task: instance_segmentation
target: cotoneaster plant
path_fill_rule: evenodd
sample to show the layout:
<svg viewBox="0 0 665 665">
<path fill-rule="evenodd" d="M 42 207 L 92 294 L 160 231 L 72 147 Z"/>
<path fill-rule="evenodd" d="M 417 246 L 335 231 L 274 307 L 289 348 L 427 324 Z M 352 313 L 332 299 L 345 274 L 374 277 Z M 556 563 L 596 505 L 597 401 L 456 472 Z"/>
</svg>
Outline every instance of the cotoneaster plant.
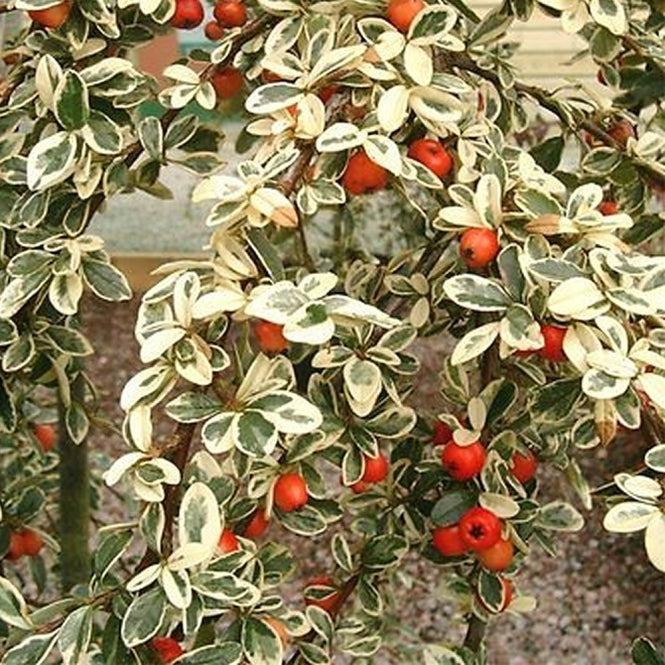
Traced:
<svg viewBox="0 0 665 665">
<path fill-rule="evenodd" d="M 198 0 L 120 0 L 116 3 L 12 0 L 2 8 L 24 19 L 2 54 L 8 70 L 0 86 L 0 248 L 0 665 L 200 662 L 260 665 L 370 661 L 383 649 L 397 661 L 475 665 L 486 662 L 485 625 L 505 612 L 528 612 L 538 602 L 520 586 L 520 567 L 535 547 L 555 555 L 555 533 L 580 530 L 595 495 L 608 500 L 605 528 L 621 532 L 643 530 L 647 554 L 657 570 L 665 570 L 665 522 L 662 493 L 665 387 L 665 260 L 639 250 L 662 226 L 665 159 L 662 107 L 665 18 L 658 4 L 534 1 L 505 4 L 482 17 L 465 4 L 403 0 L 375 3 L 222 0 L 208 7 Z M 163 169 L 183 169 L 199 178 L 191 199 L 207 207 L 208 255 L 166 263 L 140 301 L 135 328 L 138 368 L 118 396 L 123 417 L 109 423 L 86 369 L 95 352 L 82 330 L 83 293 L 121 303 L 133 294 L 89 224 L 111 197 L 139 191 L 168 200 Z M 572 84 L 549 90 L 528 83 L 511 56 L 510 25 L 529 21 L 536 10 L 545 11 L 588 45 L 584 54 L 604 76 L 601 93 Z M 469 626 L 464 642 L 414 644 L 390 600 L 422 558 L 456 621 Z M 617 473 L 614 483 L 630 500 L 614 497 L 612 484 L 593 492 L 580 471 L 578 458 L 638 428 L 645 436 L 645 473 Z M 190 30 L 204 23 L 209 43 L 165 67 L 163 85 L 137 67 L 134 49 L 171 30 Z M 223 128 L 230 99 L 245 105 L 238 160 L 226 167 Z M 87 464 L 87 434 L 99 426 L 126 449 L 100 467 Z M 541 499 L 539 479 L 562 472 L 577 494 L 579 506 Z M 90 504 L 99 505 L 107 491 L 126 499 L 123 520 L 90 526 Z M 309 583 L 293 584 L 304 557 L 300 543 L 328 554 L 324 571 L 306 571 Z M 527 144 L 535 107 L 554 119 L 539 143 Z M 437 369 L 420 360 L 424 343 L 446 335 Z M 430 404 L 418 390 L 424 373 L 437 376 L 439 393 Z M 633 646 L 637 658 L 655 654 L 647 639 Z"/>
</svg>

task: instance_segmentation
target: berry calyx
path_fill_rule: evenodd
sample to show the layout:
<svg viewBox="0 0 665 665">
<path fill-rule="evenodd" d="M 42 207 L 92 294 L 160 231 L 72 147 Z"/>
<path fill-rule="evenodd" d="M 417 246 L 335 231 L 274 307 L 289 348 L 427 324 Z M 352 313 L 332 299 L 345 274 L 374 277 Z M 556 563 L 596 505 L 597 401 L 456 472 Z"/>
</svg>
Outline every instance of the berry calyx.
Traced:
<svg viewBox="0 0 665 665">
<path fill-rule="evenodd" d="M 501 523 L 498 517 L 492 512 L 482 507 L 474 507 L 465 513 L 459 521 L 460 536 L 463 543 L 470 549 L 477 551 L 486 549 L 496 544 L 499 540 L 501 536 Z"/>
<path fill-rule="evenodd" d="M 387 185 L 389 176 L 387 170 L 370 159 L 362 149 L 352 155 L 350 158 L 345 171 L 342 177 L 342 184 L 347 191 L 353 195 L 358 195 L 379 190 L 383 188 Z"/>
<path fill-rule="evenodd" d="M 265 510 L 262 508 L 257 508 L 257 509 L 247 524 L 243 532 L 243 537 L 254 539 L 260 537 L 265 532 L 269 525 L 269 521 L 266 516 Z"/>
<path fill-rule="evenodd" d="M 511 564 L 513 560 L 514 550 L 512 542 L 506 539 L 501 539 L 491 547 L 479 551 L 475 554 L 477 559 L 485 569 L 494 572 L 500 572 L 506 570 Z"/>
<path fill-rule="evenodd" d="M 368 456 L 364 456 L 365 470 L 360 481 L 368 484 L 381 482 L 387 477 L 389 469 L 389 463 L 386 457 L 383 453 L 379 452 L 378 457 L 374 458 Z"/>
<path fill-rule="evenodd" d="M 473 227 L 466 230 L 461 236 L 459 251 L 462 258 L 467 267 L 476 269 L 485 267 L 495 259 L 499 251 L 499 243 L 497 234 L 493 229 Z"/>
<path fill-rule="evenodd" d="M 305 604 L 319 607 L 330 614 L 338 599 L 339 594 L 332 578 L 328 576 L 319 576 L 308 580 L 305 592 Z M 316 586 L 316 594 L 312 595 L 311 590 Z"/>
<path fill-rule="evenodd" d="M 246 23 L 247 19 L 247 12 L 245 4 L 237 0 L 220 0 L 214 5 L 213 14 L 216 20 L 221 26 L 231 28 L 236 27 L 240 27 Z"/>
<path fill-rule="evenodd" d="M 47 424 L 36 424 L 33 429 L 33 432 L 38 441 L 43 452 L 47 453 L 55 446 L 56 440 L 56 431 L 53 425 Z"/>
<path fill-rule="evenodd" d="M 21 532 L 11 532 L 9 546 L 6 555 L 5 555 L 8 560 L 15 561 L 21 558 L 25 553 L 23 537 Z"/>
<path fill-rule="evenodd" d="M 284 352 L 289 347 L 289 343 L 283 334 L 283 325 L 278 324 L 263 320 L 259 320 L 253 324 L 253 334 L 261 351 L 268 354 Z"/>
<path fill-rule="evenodd" d="M 47 8 L 39 10 L 34 10 L 28 11 L 28 16 L 34 21 L 47 28 L 55 29 L 61 26 L 67 19 L 70 13 L 71 7 L 68 2 L 63 2 Z"/>
<path fill-rule="evenodd" d="M 210 79 L 216 94 L 218 101 L 230 99 L 239 93 L 244 88 L 244 81 L 242 73 L 237 69 L 231 66 L 223 66 L 215 69 Z"/>
<path fill-rule="evenodd" d="M 438 140 L 422 138 L 413 142 L 409 147 L 407 156 L 421 163 L 440 178 L 443 178 L 451 172 L 454 164 L 452 156 Z"/>
<path fill-rule="evenodd" d="M 618 206 L 615 200 L 606 200 L 601 203 L 598 207 L 599 212 L 605 216 L 617 214 L 618 212 Z"/>
<path fill-rule="evenodd" d="M 220 25 L 217 21 L 209 21 L 204 28 L 204 33 L 207 39 L 211 41 L 219 41 L 223 37 L 224 33 L 224 27 Z"/>
<path fill-rule="evenodd" d="M 537 467 L 537 460 L 534 454 L 529 449 L 525 454 L 518 451 L 514 452 L 511 461 L 511 472 L 513 476 L 523 484 L 527 483 L 529 481 L 534 477 Z"/>
<path fill-rule="evenodd" d="M 444 445 L 451 441 L 453 433 L 452 429 L 448 425 L 441 421 L 437 421 L 434 423 L 433 434 L 433 444 L 436 446 L 440 445 Z"/>
<path fill-rule="evenodd" d="M 540 355 L 547 360 L 554 362 L 565 362 L 567 358 L 564 352 L 563 347 L 564 338 L 568 328 L 548 324 L 541 326 L 541 332 L 544 338 L 544 345 L 540 350 Z"/>
<path fill-rule="evenodd" d="M 24 553 L 28 556 L 37 556 L 40 552 L 44 544 L 42 537 L 36 532 L 30 529 L 26 529 L 22 534 L 22 544 Z"/>
<path fill-rule="evenodd" d="M 199 0 L 176 0 L 175 11 L 170 24 L 177 29 L 191 30 L 199 26 L 202 22 L 204 18 L 204 10 L 203 6 Z"/>
<path fill-rule="evenodd" d="M 486 452 L 484 447 L 479 441 L 463 446 L 457 444 L 452 440 L 444 446 L 441 459 L 442 464 L 447 473 L 455 480 L 460 481 L 465 481 L 470 479 L 477 475 L 483 468 L 486 457 Z"/>
<path fill-rule="evenodd" d="M 218 542 L 218 550 L 223 554 L 227 554 L 236 551 L 240 548 L 240 544 L 235 534 L 230 529 L 224 528 Z"/>
<path fill-rule="evenodd" d="M 274 502 L 277 507 L 284 512 L 290 512 L 298 509 L 306 505 L 308 498 L 307 487 L 305 479 L 299 473 L 288 473 L 279 477 L 274 486 Z"/>
<path fill-rule="evenodd" d="M 441 555 L 449 557 L 462 555 L 466 552 L 467 548 L 466 544 L 462 541 L 459 525 L 456 524 L 451 526 L 439 527 L 432 532 L 432 543 L 434 547 Z"/>
<path fill-rule="evenodd" d="M 172 662 L 181 656 L 184 652 L 179 643 L 174 639 L 170 637 L 154 637 L 151 643 L 153 648 L 157 653 L 162 663 L 167 664 Z"/>
<path fill-rule="evenodd" d="M 426 6 L 424 0 L 390 0 L 387 9 L 387 17 L 390 23 L 401 32 L 407 33 L 412 23 L 416 17 Z"/>
</svg>

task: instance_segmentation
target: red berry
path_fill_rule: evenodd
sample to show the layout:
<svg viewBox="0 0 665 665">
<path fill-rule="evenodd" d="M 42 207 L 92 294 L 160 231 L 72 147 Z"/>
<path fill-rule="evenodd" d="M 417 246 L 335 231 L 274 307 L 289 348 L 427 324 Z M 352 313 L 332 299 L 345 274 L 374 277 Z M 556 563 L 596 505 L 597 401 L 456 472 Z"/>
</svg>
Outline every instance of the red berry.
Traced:
<svg viewBox="0 0 665 665">
<path fill-rule="evenodd" d="M 308 498 L 307 487 L 305 479 L 299 473 L 288 473 L 279 477 L 274 486 L 274 502 L 277 507 L 284 512 L 290 512 L 298 509 L 306 505 Z"/>
<path fill-rule="evenodd" d="M 377 483 L 383 481 L 388 474 L 389 468 L 389 462 L 383 453 L 379 452 L 378 457 L 374 458 L 364 455 L 365 470 L 360 482 L 369 483 Z"/>
<path fill-rule="evenodd" d="M 41 550 L 44 543 L 42 537 L 36 532 L 27 528 L 22 535 L 24 553 L 28 556 L 37 556 Z"/>
<path fill-rule="evenodd" d="M 253 324 L 253 332 L 256 340 L 261 351 L 268 354 L 279 353 L 288 349 L 289 343 L 283 334 L 283 325 L 276 324 L 265 320 L 259 320 Z"/>
<path fill-rule="evenodd" d="M 496 543 L 490 547 L 477 552 L 476 557 L 483 567 L 490 571 L 496 572 L 500 572 L 508 568 L 511 564 L 513 560 L 514 548 L 511 540 L 501 539 Z"/>
<path fill-rule="evenodd" d="M 501 536 L 501 523 L 499 519 L 493 512 L 481 507 L 474 507 L 465 513 L 459 521 L 460 536 L 463 543 L 469 548 L 477 551 L 486 549 L 492 546 L 498 542 Z"/>
<path fill-rule="evenodd" d="M 236 551 L 240 548 L 240 544 L 235 534 L 230 529 L 224 528 L 218 542 L 218 550 L 223 554 L 227 554 Z"/>
<path fill-rule="evenodd" d="M 475 227 L 466 230 L 462 235 L 460 242 L 460 254 L 467 267 L 475 269 L 484 267 L 494 260 L 499 251 L 499 244 L 498 237 L 495 231 L 491 229 Z"/>
<path fill-rule="evenodd" d="M 618 206 L 615 200 L 605 200 L 599 205 L 598 210 L 605 216 L 609 215 L 613 215 L 618 213 Z"/>
<path fill-rule="evenodd" d="M 220 68 L 215 68 L 210 80 L 216 93 L 218 100 L 226 100 L 231 98 L 238 94 L 244 87 L 244 81 L 242 73 L 236 68 L 229 66 L 225 66 Z"/>
<path fill-rule="evenodd" d="M 257 509 L 244 529 L 243 536 L 247 538 L 257 538 L 261 536 L 269 526 L 269 521 L 266 517 L 265 509 L 261 508 L 257 508 Z"/>
<path fill-rule="evenodd" d="M 387 18 L 392 25 L 400 31 L 404 33 L 408 32 L 410 26 L 413 21 L 420 11 L 426 7 L 424 0 L 390 0 L 387 9 Z"/>
<path fill-rule="evenodd" d="M 360 480 L 350 486 L 352 491 L 356 494 L 363 493 L 369 489 L 369 485 L 361 480 Z"/>
<path fill-rule="evenodd" d="M 178 29 L 190 30 L 199 26 L 202 22 L 204 18 L 204 10 L 203 6 L 199 0 L 176 0 L 175 8 L 175 12 L 171 20 L 171 25 Z"/>
<path fill-rule="evenodd" d="M 214 17 L 221 26 L 230 28 L 235 27 L 240 27 L 246 23 L 247 17 L 246 5 L 238 0 L 219 0 L 215 5 L 213 12 Z"/>
<path fill-rule="evenodd" d="M 171 637 L 156 637 L 152 639 L 152 646 L 157 653 L 162 663 L 167 664 L 172 662 L 181 656 L 184 652 L 179 643 Z"/>
<path fill-rule="evenodd" d="M 211 41 L 219 41 L 223 36 L 224 32 L 224 28 L 220 24 L 215 21 L 211 21 L 205 24 L 204 33 L 207 39 Z"/>
<path fill-rule="evenodd" d="M 33 432 L 39 442 L 43 452 L 47 453 L 53 448 L 56 442 L 56 431 L 52 424 L 36 424 L 33 429 Z"/>
<path fill-rule="evenodd" d="M 6 554 L 6 559 L 14 561 L 20 559 L 25 553 L 23 535 L 21 532 L 10 532 L 10 540 L 8 550 Z"/>
<path fill-rule="evenodd" d="M 330 85 L 323 88 L 319 91 L 318 96 L 324 104 L 327 104 L 334 94 L 336 94 L 339 89 L 338 85 Z"/>
<path fill-rule="evenodd" d="M 67 19 L 69 15 L 71 7 L 67 1 L 44 9 L 28 11 L 29 17 L 34 21 L 47 28 L 55 29 L 61 26 Z"/>
<path fill-rule="evenodd" d="M 269 70 L 263 69 L 261 73 L 261 78 L 264 83 L 279 82 L 283 80 L 279 75 Z"/>
<path fill-rule="evenodd" d="M 548 324 L 541 326 L 541 332 L 544 338 L 544 345 L 540 350 L 541 356 L 547 360 L 555 362 L 563 362 L 567 360 L 566 356 L 563 349 L 563 343 L 567 328 Z"/>
<path fill-rule="evenodd" d="M 455 480 L 460 481 L 465 481 L 470 479 L 477 475 L 482 470 L 486 456 L 486 452 L 484 446 L 478 441 L 474 442 L 469 445 L 463 446 L 457 444 L 453 441 L 449 441 L 445 446 L 442 452 L 442 464 L 447 473 Z"/>
<path fill-rule="evenodd" d="M 306 589 L 313 587 L 329 587 L 330 589 L 329 594 L 314 598 L 306 595 L 305 600 L 306 605 L 316 606 L 329 613 L 331 612 L 337 601 L 340 593 L 337 591 L 333 580 L 328 576 L 319 576 L 309 580 L 306 585 Z"/>
<path fill-rule="evenodd" d="M 513 476 L 523 484 L 524 484 L 531 480 L 535 474 L 537 466 L 537 459 L 529 449 L 525 455 L 517 451 L 513 453 L 511 461 L 511 472 Z"/>
<path fill-rule="evenodd" d="M 436 421 L 434 424 L 433 439 L 433 443 L 435 446 L 447 444 L 452 438 L 453 432 L 451 428 L 442 421 Z"/>
<path fill-rule="evenodd" d="M 353 195 L 358 195 L 378 190 L 383 188 L 387 185 L 389 177 L 388 171 L 381 166 L 372 161 L 362 149 L 351 156 L 345 171 L 342 177 L 342 184 L 347 191 Z"/>
<path fill-rule="evenodd" d="M 635 130 L 632 124 L 627 120 L 623 119 L 612 124 L 607 130 L 607 132 L 621 147 L 625 147 L 630 137 L 635 138 L 636 136 Z"/>
<path fill-rule="evenodd" d="M 443 178 L 451 172 L 454 163 L 451 155 L 438 140 L 422 138 L 413 142 L 408 149 L 407 155 L 413 159 L 421 163 L 440 178 Z"/>
<path fill-rule="evenodd" d="M 459 525 L 455 525 L 444 527 L 439 527 L 432 532 L 432 541 L 433 545 L 438 552 L 444 556 L 458 556 L 464 554 L 467 548 L 461 537 Z"/>
</svg>

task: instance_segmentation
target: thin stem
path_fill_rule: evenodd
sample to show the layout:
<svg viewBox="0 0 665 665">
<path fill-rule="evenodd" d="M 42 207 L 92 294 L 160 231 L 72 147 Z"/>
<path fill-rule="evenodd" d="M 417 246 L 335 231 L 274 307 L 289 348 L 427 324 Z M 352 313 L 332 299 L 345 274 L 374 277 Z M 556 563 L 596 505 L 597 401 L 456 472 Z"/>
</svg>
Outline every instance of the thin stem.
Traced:
<svg viewBox="0 0 665 665">
<path fill-rule="evenodd" d="M 463 644 L 467 648 L 476 653 L 478 652 L 484 640 L 487 626 L 487 623 L 475 615 L 472 615 L 467 626 L 467 632 Z"/>
</svg>

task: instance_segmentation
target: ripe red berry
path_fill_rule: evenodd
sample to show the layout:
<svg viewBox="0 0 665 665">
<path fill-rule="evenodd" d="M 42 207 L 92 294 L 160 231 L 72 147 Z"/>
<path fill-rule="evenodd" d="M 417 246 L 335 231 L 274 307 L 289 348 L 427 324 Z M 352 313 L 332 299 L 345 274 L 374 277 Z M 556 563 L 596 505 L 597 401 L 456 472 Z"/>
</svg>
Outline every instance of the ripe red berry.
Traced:
<svg viewBox="0 0 665 665">
<path fill-rule="evenodd" d="M 56 431 L 52 424 L 36 424 L 33 429 L 33 433 L 38 440 L 42 451 L 46 453 L 50 451 L 54 446 L 56 442 Z"/>
<path fill-rule="evenodd" d="M 255 539 L 261 536 L 269 526 L 269 521 L 266 517 L 265 509 L 261 508 L 257 508 L 257 509 L 246 526 L 243 533 L 243 537 Z"/>
<path fill-rule="evenodd" d="M 612 124 L 607 130 L 607 132 L 620 146 L 625 147 L 630 137 L 635 138 L 636 136 L 635 130 L 632 124 L 628 120 L 622 119 Z"/>
<path fill-rule="evenodd" d="M 377 483 L 383 481 L 388 474 L 389 468 L 389 463 L 386 457 L 383 453 L 379 452 L 378 457 L 374 458 L 368 456 L 364 456 L 365 470 L 361 479 L 361 482 L 368 483 Z"/>
<path fill-rule="evenodd" d="M 459 521 L 460 534 L 462 541 L 467 547 L 476 551 L 486 549 L 493 546 L 501 538 L 501 523 L 499 519 L 493 512 L 481 507 L 474 507 L 465 513 Z"/>
<path fill-rule="evenodd" d="M 439 527 L 432 532 L 432 544 L 437 551 L 444 556 L 458 556 L 464 554 L 467 548 L 461 537 L 459 525 L 455 525 L 444 527 Z"/>
<path fill-rule="evenodd" d="M 235 534 L 229 529 L 225 528 L 220 536 L 218 543 L 218 550 L 223 554 L 227 554 L 236 551 L 240 548 L 240 544 Z"/>
<path fill-rule="evenodd" d="M 244 88 L 244 81 L 242 73 L 237 69 L 231 66 L 225 66 L 220 68 L 215 68 L 210 80 L 216 93 L 218 100 L 225 100 L 230 99 L 239 93 Z"/>
<path fill-rule="evenodd" d="M 253 328 L 254 336 L 261 351 L 268 354 L 279 353 L 288 349 L 289 343 L 283 334 L 283 325 L 276 324 L 265 320 L 260 320 L 254 323 Z"/>
<path fill-rule="evenodd" d="M 615 200 L 605 200 L 598 206 L 598 210 L 605 216 L 609 215 L 613 215 L 618 213 L 618 206 Z"/>
<path fill-rule="evenodd" d="M 279 82 L 283 80 L 279 75 L 269 70 L 263 69 L 261 73 L 261 78 L 264 83 Z"/>
<path fill-rule="evenodd" d="M 204 28 L 204 33 L 207 39 L 211 41 L 219 41 L 223 36 L 224 32 L 224 28 L 218 22 L 214 21 L 209 21 Z"/>
<path fill-rule="evenodd" d="M 356 494 L 360 494 L 363 493 L 369 489 L 369 485 L 361 480 L 360 480 L 350 486 L 352 491 Z"/>
<path fill-rule="evenodd" d="M 387 9 L 387 17 L 390 23 L 401 32 L 407 33 L 411 24 L 420 11 L 426 7 L 424 0 L 390 0 Z"/>
<path fill-rule="evenodd" d="M 494 260 L 499 251 L 499 243 L 497 234 L 493 229 L 474 227 L 466 230 L 462 235 L 460 242 L 460 254 L 467 267 L 475 269 L 484 267 Z"/>
<path fill-rule="evenodd" d="M 334 85 L 329 85 L 321 89 L 318 94 L 319 99 L 326 105 L 335 93 L 336 94 L 339 89 L 339 86 L 332 84 Z"/>
<path fill-rule="evenodd" d="M 25 553 L 23 535 L 21 532 L 12 531 L 10 534 L 10 540 L 8 550 L 6 554 L 6 559 L 14 561 L 20 559 Z"/>
<path fill-rule="evenodd" d="M 246 5 L 238 0 L 220 0 L 214 5 L 213 14 L 216 20 L 221 26 L 230 28 L 235 27 L 240 27 L 246 23 L 247 17 Z"/>
<path fill-rule="evenodd" d="M 22 534 L 22 544 L 24 553 L 28 556 L 37 556 L 41 550 L 44 544 L 42 537 L 36 532 L 27 528 Z"/>
<path fill-rule="evenodd" d="M 438 140 L 422 138 L 413 142 L 409 147 L 407 155 L 413 159 L 421 163 L 440 178 L 443 178 L 451 172 L 454 163 L 451 155 Z"/>
<path fill-rule="evenodd" d="M 318 576 L 307 581 L 306 589 L 313 587 L 329 587 L 329 591 L 325 590 L 325 595 L 322 593 L 322 597 L 317 596 L 316 598 L 305 595 L 305 601 L 306 605 L 316 606 L 327 612 L 331 612 L 339 597 L 339 593 L 336 589 L 334 582 L 329 576 Z"/>
<path fill-rule="evenodd" d="M 607 85 L 607 80 L 602 70 L 603 69 L 598 69 L 596 74 L 596 78 L 599 83 L 603 85 Z"/>
<path fill-rule="evenodd" d="M 533 453 L 529 450 L 524 454 L 517 451 L 513 454 L 511 461 L 511 472 L 513 476 L 523 484 L 531 480 L 535 474 L 537 466 L 537 460 Z"/>
<path fill-rule="evenodd" d="M 203 6 L 199 0 L 176 0 L 175 8 L 175 12 L 171 20 L 171 25 L 178 29 L 190 30 L 199 26 L 202 22 L 204 18 L 204 10 Z"/>
<path fill-rule="evenodd" d="M 451 428 L 442 421 L 437 421 L 434 423 L 433 438 L 433 443 L 435 446 L 447 444 L 452 438 L 453 432 Z"/>
<path fill-rule="evenodd" d="M 34 21 L 47 28 L 55 29 L 61 26 L 67 19 L 69 15 L 71 7 L 67 1 L 44 9 L 28 11 L 29 18 Z"/>
<path fill-rule="evenodd" d="M 299 473 L 288 473 L 279 477 L 274 486 L 274 502 L 277 507 L 284 512 L 290 512 L 298 509 L 302 507 L 307 503 L 308 499 L 307 487 L 305 479 Z"/>
<path fill-rule="evenodd" d="M 157 653 L 162 663 L 167 664 L 172 662 L 181 656 L 184 652 L 179 643 L 171 637 L 156 637 L 152 639 L 152 646 Z"/>
<path fill-rule="evenodd" d="M 540 350 L 541 356 L 547 360 L 555 362 L 563 362 L 567 360 L 566 356 L 563 349 L 563 343 L 567 328 L 548 324 L 541 326 L 541 332 L 544 338 L 544 345 Z"/>
<path fill-rule="evenodd" d="M 389 177 L 388 171 L 381 166 L 372 161 L 362 149 L 352 155 L 350 158 L 345 171 L 342 177 L 342 184 L 347 191 L 353 195 L 359 195 L 381 189 L 387 185 Z"/>
<path fill-rule="evenodd" d="M 442 464 L 447 473 L 455 480 L 460 481 L 465 481 L 470 479 L 477 475 L 482 470 L 486 457 L 486 452 L 484 446 L 478 441 L 474 442 L 469 445 L 463 446 L 457 444 L 451 440 L 445 446 L 442 452 Z"/>
<path fill-rule="evenodd" d="M 514 548 L 512 542 L 506 539 L 499 539 L 499 541 L 492 546 L 477 552 L 476 557 L 483 567 L 492 572 L 500 572 L 507 569 L 511 564 L 513 560 Z"/>
</svg>

